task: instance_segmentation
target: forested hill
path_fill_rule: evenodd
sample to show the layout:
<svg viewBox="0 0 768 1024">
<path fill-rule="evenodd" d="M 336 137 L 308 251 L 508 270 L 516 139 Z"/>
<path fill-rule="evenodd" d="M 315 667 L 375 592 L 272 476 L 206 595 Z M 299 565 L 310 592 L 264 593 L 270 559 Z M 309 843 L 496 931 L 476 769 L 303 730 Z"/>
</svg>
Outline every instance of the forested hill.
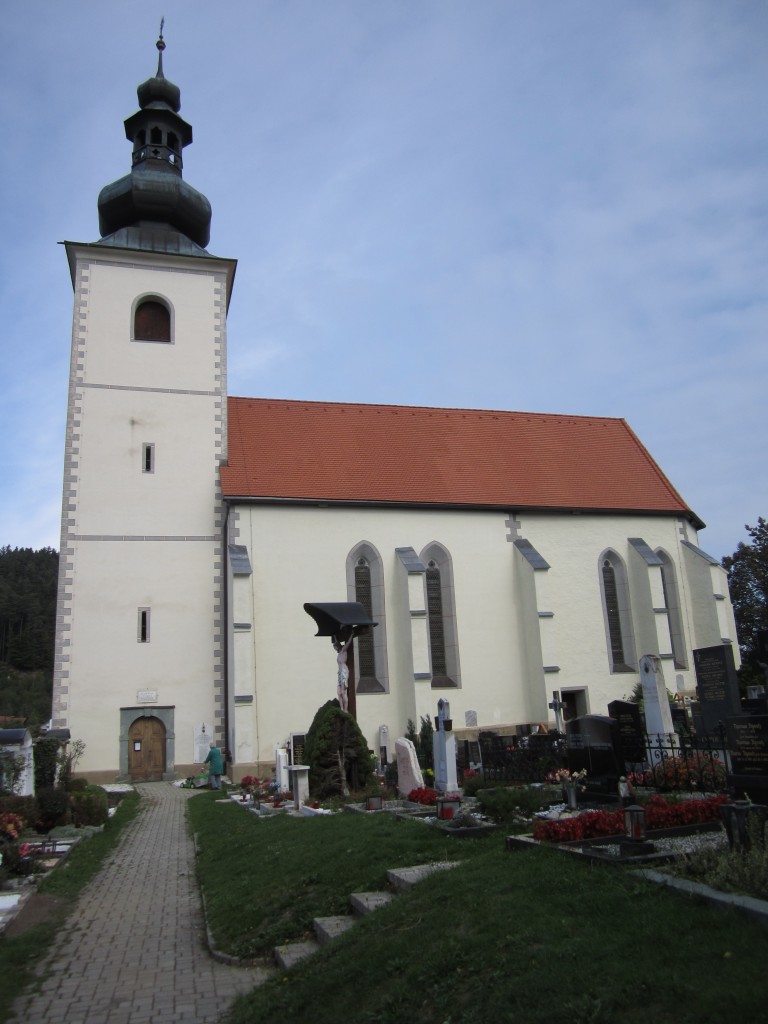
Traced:
<svg viewBox="0 0 768 1024">
<path fill-rule="evenodd" d="M 54 640 L 58 570 L 58 553 L 50 547 L 37 551 L 26 548 L 1 547 L 0 552 L 0 661 L 22 671 L 42 670 L 51 673 L 53 666 Z"/>
</svg>

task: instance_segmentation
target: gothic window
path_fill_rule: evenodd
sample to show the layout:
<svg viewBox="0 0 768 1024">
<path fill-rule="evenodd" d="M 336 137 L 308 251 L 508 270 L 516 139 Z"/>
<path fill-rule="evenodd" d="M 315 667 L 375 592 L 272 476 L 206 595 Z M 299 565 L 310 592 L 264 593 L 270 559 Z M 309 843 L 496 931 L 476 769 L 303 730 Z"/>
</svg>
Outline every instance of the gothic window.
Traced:
<svg viewBox="0 0 768 1024">
<path fill-rule="evenodd" d="M 681 616 L 679 596 L 674 566 L 668 555 L 662 549 L 656 552 L 661 562 L 661 575 L 665 609 L 667 613 L 674 664 L 676 668 L 683 669 L 688 667 Z"/>
<path fill-rule="evenodd" d="M 440 570 L 435 561 L 431 560 L 428 564 L 426 572 L 427 607 L 433 680 L 448 675 L 446 656 L 442 593 L 442 586 Z"/>
<path fill-rule="evenodd" d="M 158 145 L 162 144 L 162 130 L 158 127 L 152 127 L 150 134 L 150 140 L 152 145 Z"/>
<path fill-rule="evenodd" d="M 149 297 L 141 300 L 134 310 L 133 329 L 133 339 L 137 341 L 166 342 L 171 342 L 171 314 L 168 305 L 157 297 Z"/>
<path fill-rule="evenodd" d="M 600 577 L 609 659 L 612 672 L 633 672 L 634 650 L 628 587 L 626 573 L 623 562 L 614 552 L 608 551 L 602 556 Z"/>
<path fill-rule="evenodd" d="M 433 688 L 451 688 L 460 686 L 457 635 L 451 558 L 447 551 L 438 544 L 432 544 L 420 555 L 426 567 L 425 579 L 427 600 L 428 634 Z"/>
<path fill-rule="evenodd" d="M 355 662 L 356 692 L 362 694 L 388 692 L 386 644 L 386 620 L 384 598 L 384 585 L 382 561 L 374 546 L 364 541 L 351 551 L 347 560 L 347 587 L 349 600 L 357 601 L 362 604 L 371 619 L 378 624 L 367 632 L 356 639 Z"/>
<path fill-rule="evenodd" d="M 357 561 L 355 568 L 355 592 L 356 600 L 362 604 L 369 617 L 373 619 L 373 615 L 370 565 L 366 559 L 361 557 Z M 361 635 L 358 639 L 358 671 L 360 679 L 367 678 L 376 679 L 375 653 L 373 639 L 373 630 L 368 633 Z"/>
</svg>

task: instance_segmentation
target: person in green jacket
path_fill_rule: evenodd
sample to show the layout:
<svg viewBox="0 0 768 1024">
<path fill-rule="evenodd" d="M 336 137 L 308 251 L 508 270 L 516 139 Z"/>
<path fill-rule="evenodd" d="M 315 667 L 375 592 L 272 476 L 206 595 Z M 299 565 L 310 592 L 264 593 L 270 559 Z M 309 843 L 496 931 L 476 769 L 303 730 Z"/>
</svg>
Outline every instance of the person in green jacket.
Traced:
<svg viewBox="0 0 768 1024">
<path fill-rule="evenodd" d="M 209 764 L 209 781 L 212 789 L 220 789 L 223 770 L 223 756 L 221 750 L 217 747 L 215 742 L 210 742 L 210 749 L 204 763 Z"/>
</svg>

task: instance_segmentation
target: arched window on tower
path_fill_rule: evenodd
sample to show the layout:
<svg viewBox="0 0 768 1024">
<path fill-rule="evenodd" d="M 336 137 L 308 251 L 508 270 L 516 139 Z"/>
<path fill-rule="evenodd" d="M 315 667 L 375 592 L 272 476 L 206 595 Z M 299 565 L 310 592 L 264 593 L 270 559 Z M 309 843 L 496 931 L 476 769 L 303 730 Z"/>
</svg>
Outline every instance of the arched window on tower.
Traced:
<svg viewBox="0 0 768 1024">
<path fill-rule="evenodd" d="M 661 576 L 664 599 L 664 604 L 667 614 L 674 664 L 675 668 L 684 669 L 688 667 L 688 663 L 684 638 L 679 596 L 674 565 L 668 554 L 659 548 L 656 553 L 661 562 Z"/>
<path fill-rule="evenodd" d="M 429 646 L 433 688 L 451 688 L 460 686 L 459 663 L 451 555 L 439 544 L 432 544 L 422 552 L 421 559 L 426 566 L 425 582 L 426 586 Z"/>
<path fill-rule="evenodd" d="M 630 672 L 635 670 L 633 666 L 635 659 L 629 592 L 625 567 L 619 556 L 614 551 L 607 551 L 601 556 L 600 575 L 601 590 L 611 672 Z"/>
<path fill-rule="evenodd" d="M 172 342 L 170 309 L 164 301 L 155 296 L 141 299 L 134 311 L 132 338 L 137 341 Z"/>
</svg>

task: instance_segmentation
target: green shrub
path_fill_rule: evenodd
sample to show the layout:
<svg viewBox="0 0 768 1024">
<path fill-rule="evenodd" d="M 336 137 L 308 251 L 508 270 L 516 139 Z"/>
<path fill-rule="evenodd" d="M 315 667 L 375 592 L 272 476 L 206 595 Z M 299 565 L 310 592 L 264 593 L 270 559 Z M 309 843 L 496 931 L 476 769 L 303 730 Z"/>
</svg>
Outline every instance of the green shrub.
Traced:
<svg viewBox="0 0 768 1024">
<path fill-rule="evenodd" d="M 18 843 L 4 840 L 0 840 L 0 857 L 2 857 L 1 866 L 2 874 L 1 876 L 4 881 L 10 874 L 15 874 L 19 873 L 20 857 Z"/>
<path fill-rule="evenodd" d="M 55 787 L 59 749 L 59 740 L 50 737 L 37 740 L 34 745 L 34 765 L 35 787 L 36 791 Z"/>
<path fill-rule="evenodd" d="M 384 774 L 385 785 L 390 789 L 397 790 L 398 782 L 398 770 L 397 761 L 396 760 L 387 764 Z"/>
<path fill-rule="evenodd" d="M 512 786 L 478 790 L 477 795 L 478 802 L 483 813 L 498 823 L 512 825 L 522 818 L 529 818 L 536 812 L 544 809 L 562 795 L 559 787 Z"/>
<path fill-rule="evenodd" d="M 50 787 L 41 789 L 37 792 L 38 818 L 36 826 L 40 832 L 47 832 L 57 826 L 70 823 L 70 802 L 69 795 L 63 789 Z"/>
<path fill-rule="evenodd" d="M 104 825 L 108 819 L 108 800 L 106 792 L 100 786 L 86 785 L 86 787 L 70 793 L 72 823 L 77 826 L 83 826 L 87 825 L 96 826 Z"/>
<path fill-rule="evenodd" d="M 473 770 L 468 770 L 464 772 L 461 786 L 464 796 L 475 796 L 478 790 L 487 786 L 484 780 L 481 772 Z"/>
<path fill-rule="evenodd" d="M 68 792 L 72 794 L 85 791 L 90 787 L 86 778 L 75 778 L 70 780 L 68 787 Z"/>
<path fill-rule="evenodd" d="M 38 820 L 39 814 L 39 810 L 36 798 L 33 796 L 20 796 L 4 794 L 0 796 L 0 814 L 9 813 L 16 814 L 25 820 L 28 826 L 32 825 Z"/>
<path fill-rule="evenodd" d="M 323 799 L 336 795 L 347 795 L 351 789 L 359 791 L 366 789 L 373 773 L 373 762 L 364 737 L 353 717 L 342 710 L 336 700 L 331 700 L 319 709 L 306 736 L 305 747 L 305 757 L 310 766 L 309 780 L 310 790 L 314 798 Z"/>
</svg>

